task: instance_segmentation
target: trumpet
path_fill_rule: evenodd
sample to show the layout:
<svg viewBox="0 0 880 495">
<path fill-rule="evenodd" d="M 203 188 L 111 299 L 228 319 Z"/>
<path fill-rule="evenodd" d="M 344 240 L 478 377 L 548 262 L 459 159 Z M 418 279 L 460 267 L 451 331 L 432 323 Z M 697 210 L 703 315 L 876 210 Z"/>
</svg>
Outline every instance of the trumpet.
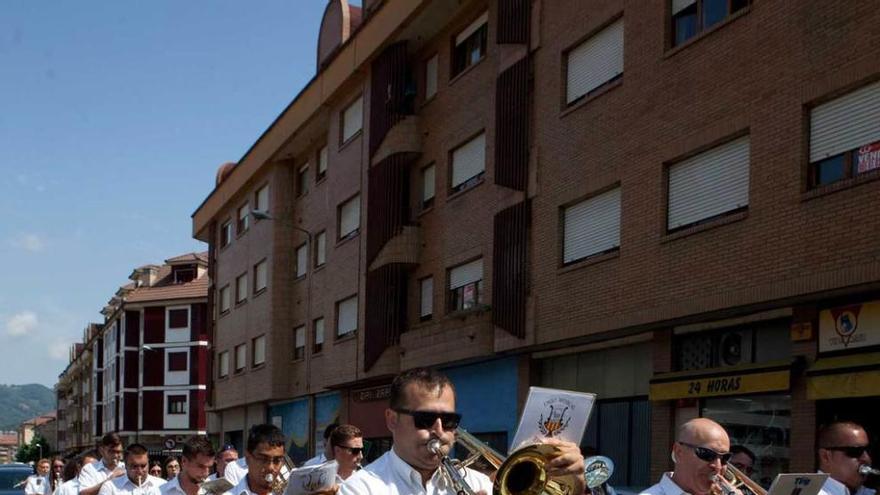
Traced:
<svg viewBox="0 0 880 495">
<path fill-rule="evenodd" d="M 866 465 L 861 465 L 858 470 L 859 474 L 863 476 L 873 475 L 876 476 L 880 476 L 880 469 L 873 468 L 872 466 Z"/>
<path fill-rule="evenodd" d="M 743 495 L 767 495 L 766 490 L 735 467 L 730 464 L 726 464 L 720 475 L 713 476 L 713 481 L 718 488 L 720 495 L 739 495 L 740 492 Z"/>
<path fill-rule="evenodd" d="M 469 485 L 466 481 L 463 475 L 459 472 L 458 468 L 442 449 L 440 441 L 435 438 L 428 442 L 427 447 L 429 451 L 440 457 L 441 461 L 442 470 L 444 474 L 450 482 L 457 495 L 476 495 L 476 493 Z"/>
<path fill-rule="evenodd" d="M 285 452 L 284 458 L 284 462 L 278 474 L 271 472 L 267 472 L 264 478 L 266 482 L 270 487 L 272 492 L 276 495 L 283 495 L 287 487 L 290 473 L 295 467 L 293 462 Z"/>
</svg>

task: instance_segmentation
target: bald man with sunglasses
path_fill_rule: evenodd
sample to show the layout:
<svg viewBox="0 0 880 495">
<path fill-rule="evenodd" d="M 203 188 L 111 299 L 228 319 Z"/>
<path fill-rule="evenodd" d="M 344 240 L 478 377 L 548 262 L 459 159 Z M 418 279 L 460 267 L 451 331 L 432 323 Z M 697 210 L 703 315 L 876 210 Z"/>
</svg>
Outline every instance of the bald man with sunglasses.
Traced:
<svg viewBox="0 0 880 495">
<path fill-rule="evenodd" d="M 718 423 L 706 418 L 698 418 L 687 422 L 679 428 L 676 440 L 672 448 L 671 456 L 675 466 L 674 471 L 665 473 L 661 478 L 660 482 L 644 491 L 641 495 L 681 495 L 685 493 L 692 495 L 708 495 L 717 491 L 715 477 L 721 474 L 731 457 L 729 436 Z"/>
<path fill-rule="evenodd" d="M 818 459 L 820 472 L 828 473 L 829 477 L 823 486 L 820 495 L 852 495 L 868 493 L 870 489 L 861 489 L 866 477 L 858 472 L 861 466 L 871 464 L 872 460 L 868 452 L 869 448 L 869 442 L 867 433 L 861 425 L 851 422 L 835 422 L 820 429 L 818 437 Z"/>
<path fill-rule="evenodd" d="M 440 469 L 440 457 L 429 450 L 426 444 L 435 439 L 439 440 L 443 450 L 448 452 L 455 440 L 455 431 L 462 418 L 456 411 L 454 384 L 444 375 L 433 369 L 417 368 L 398 375 L 391 385 L 390 406 L 385 412 L 386 425 L 393 437 L 393 448 L 368 466 L 352 475 L 340 488 L 339 495 L 456 495 Z M 577 444 L 553 440 L 548 442 L 559 446 L 560 454 L 550 462 L 552 476 L 576 474 L 581 483 L 576 492 L 583 492 L 584 463 Z M 474 492 L 492 495 L 492 483 L 487 476 L 466 467 L 462 474 Z"/>
</svg>

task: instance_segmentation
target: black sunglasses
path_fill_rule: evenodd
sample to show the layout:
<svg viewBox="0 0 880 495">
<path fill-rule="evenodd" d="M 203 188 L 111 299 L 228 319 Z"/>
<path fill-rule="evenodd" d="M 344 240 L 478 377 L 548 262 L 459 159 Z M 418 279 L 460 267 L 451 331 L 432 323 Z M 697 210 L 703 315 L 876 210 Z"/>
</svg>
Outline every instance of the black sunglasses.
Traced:
<svg viewBox="0 0 880 495">
<path fill-rule="evenodd" d="M 859 458 L 868 450 L 869 446 L 834 446 L 830 447 L 820 447 L 826 450 L 839 451 L 844 453 L 847 457 L 854 458 Z"/>
<path fill-rule="evenodd" d="M 333 445 L 336 447 L 346 450 L 352 455 L 356 455 L 360 454 L 364 451 L 364 447 L 351 447 L 339 445 Z"/>
<path fill-rule="evenodd" d="M 721 464 L 727 464 L 732 456 L 731 452 L 723 453 L 719 453 L 711 449 L 683 442 L 677 442 L 680 444 L 688 447 L 692 449 L 698 458 L 706 462 L 713 462 L 717 459 L 721 459 Z"/>
<path fill-rule="evenodd" d="M 449 412 L 421 411 L 416 411 L 399 408 L 393 410 L 398 413 L 405 414 L 412 416 L 415 427 L 419 429 L 430 429 L 435 423 L 438 418 L 441 420 L 443 430 L 453 430 L 458 427 L 462 417 L 461 414 Z"/>
</svg>

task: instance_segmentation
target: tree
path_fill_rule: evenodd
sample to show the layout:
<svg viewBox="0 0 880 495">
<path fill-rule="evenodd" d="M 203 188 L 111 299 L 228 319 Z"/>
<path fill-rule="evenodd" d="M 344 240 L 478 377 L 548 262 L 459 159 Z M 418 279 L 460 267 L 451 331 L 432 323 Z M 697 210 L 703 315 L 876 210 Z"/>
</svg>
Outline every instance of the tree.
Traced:
<svg viewBox="0 0 880 495">
<path fill-rule="evenodd" d="M 41 454 L 46 457 L 51 452 L 51 448 L 45 439 L 39 433 L 35 433 L 31 441 L 26 445 L 20 447 L 16 455 L 16 461 L 27 463 L 32 462 L 36 463 L 40 458 Z"/>
</svg>

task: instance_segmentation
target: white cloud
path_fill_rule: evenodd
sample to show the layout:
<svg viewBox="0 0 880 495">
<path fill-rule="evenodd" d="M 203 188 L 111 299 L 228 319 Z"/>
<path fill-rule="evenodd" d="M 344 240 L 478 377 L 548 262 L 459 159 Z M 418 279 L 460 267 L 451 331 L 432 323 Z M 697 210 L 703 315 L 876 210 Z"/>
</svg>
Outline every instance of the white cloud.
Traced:
<svg viewBox="0 0 880 495">
<path fill-rule="evenodd" d="M 42 252 L 45 248 L 45 242 L 39 235 L 31 233 L 20 235 L 17 239 L 12 241 L 12 245 L 19 248 L 32 253 Z"/>
<path fill-rule="evenodd" d="M 38 325 L 38 319 L 36 314 L 30 311 L 22 311 L 9 318 L 6 323 L 6 330 L 7 334 L 14 337 L 27 335 L 34 331 Z"/>
</svg>

